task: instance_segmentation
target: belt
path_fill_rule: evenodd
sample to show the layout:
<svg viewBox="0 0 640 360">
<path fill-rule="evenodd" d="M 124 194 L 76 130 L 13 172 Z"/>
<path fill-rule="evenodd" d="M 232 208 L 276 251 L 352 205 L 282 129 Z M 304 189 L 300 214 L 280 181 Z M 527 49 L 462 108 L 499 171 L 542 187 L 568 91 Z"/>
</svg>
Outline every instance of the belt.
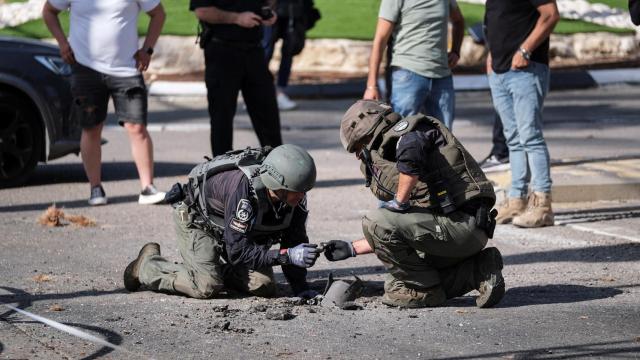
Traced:
<svg viewBox="0 0 640 360">
<path fill-rule="evenodd" d="M 261 47 L 261 46 L 260 42 L 247 42 L 233 41 L 225 40 L 214 37 L 213 37 L 209 40 L 213 43 L 215 43 L 231 47 L 242 49 L 249 49 Z"/>
</svg>

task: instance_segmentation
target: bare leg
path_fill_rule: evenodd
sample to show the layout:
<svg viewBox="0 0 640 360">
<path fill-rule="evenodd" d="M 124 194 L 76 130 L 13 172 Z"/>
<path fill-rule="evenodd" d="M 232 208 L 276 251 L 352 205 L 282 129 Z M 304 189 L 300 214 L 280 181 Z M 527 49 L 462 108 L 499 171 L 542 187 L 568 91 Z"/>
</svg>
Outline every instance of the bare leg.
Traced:
<svg viewBox="0 0 640 360">
<path fill-rule="evenodd" d="M 131 145 L 132 156 L 136 165 L 139 176 L 142 190 L 153 182 L 153 145 L 152 140 L 147 130 L 146 125 L 125 122 L 124 126 L 128 133 Z"/>
<path fill-rule="evenodd" d="M 103 127 L 103 123 L 101 123 L 92 128 L 82 130 L 80 147 L 81 149 L 81 155 L 86 175 L 92 188 L 101 184 L 101 134 Z"/>
</svg>

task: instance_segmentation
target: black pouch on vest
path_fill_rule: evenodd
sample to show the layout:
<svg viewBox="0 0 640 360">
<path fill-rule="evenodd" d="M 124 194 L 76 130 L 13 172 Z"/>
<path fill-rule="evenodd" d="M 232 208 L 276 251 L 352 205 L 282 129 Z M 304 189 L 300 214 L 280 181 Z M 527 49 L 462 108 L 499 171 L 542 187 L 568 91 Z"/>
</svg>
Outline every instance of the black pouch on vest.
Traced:
<svg viewBox="0 0 640 360">
<path fill-rule="evenodd" d="M 498 212 L 495 208 L 489 212 L 489 209 L 485 206 L 481 206 L 477 209 L 475 219 L 476 223 L 476 227 L 484 230 L 489 239 L 493 238 L 495 228 L 496 224 L 495 218 Z"/>
<path fill-rule="evenodd" d="M 185 199 L 185 194 L 180 183 L 175 183 L 172 187 L 165 195 L 165 203 L 172 204 L 174 204 L 181 201 Z"/>
</svg>

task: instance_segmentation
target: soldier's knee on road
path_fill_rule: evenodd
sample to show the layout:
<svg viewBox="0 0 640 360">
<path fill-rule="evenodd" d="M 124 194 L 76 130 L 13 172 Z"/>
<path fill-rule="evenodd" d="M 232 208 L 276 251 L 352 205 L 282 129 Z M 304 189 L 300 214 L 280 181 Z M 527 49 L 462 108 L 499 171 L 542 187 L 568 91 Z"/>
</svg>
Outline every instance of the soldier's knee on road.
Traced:
<svg viewBox="0 0 640 360">
<path fill-rule="evenodd" d="M 222 290 L 223 286 L 223 282 L 219 279 L 209 276 L 200 276 L 196 281 L 197 288 L 195 292 L 200 295 L 195 298 L 200 298 L 204 299 L 209 298 L 217 294 Z"/>
<path fill-rule="evenodd" d="M 263 297 L 272 297 L 276 295 L 277 289 L 276 283 L 273 278 L 265 275 L 256 276 L 255 272 L 248 287 L 248 292 L 254 296 Z"/>
</svg>

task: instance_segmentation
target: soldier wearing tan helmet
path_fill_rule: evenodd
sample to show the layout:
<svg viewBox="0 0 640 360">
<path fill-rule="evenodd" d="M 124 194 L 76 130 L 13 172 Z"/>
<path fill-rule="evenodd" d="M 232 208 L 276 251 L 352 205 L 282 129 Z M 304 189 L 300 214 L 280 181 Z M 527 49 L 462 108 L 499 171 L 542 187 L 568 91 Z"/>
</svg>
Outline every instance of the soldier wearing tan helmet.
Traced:
<svg viewBox="0 0 640 360">
<path fill-rule="evenodd" d="M 380 201 L 380 207 L 368 213 L 363 219 L 363 230 L 365 238 L 351 242 L 332 240 L 325 248 L 325 256 L 332 261 L 343 260 L 356 255 L 374 252 L 389 271 L 382 302 L 391 306 L 414 307 L 439 306 L 449 299 L 477 289 L 480 293 L 475 302 L 480 307 L 490 307 L 498 303 L 504 295 L 505 286 L 501 271 L 503 264 L 500 252 L 494 247 L 484 248 L 493 234 L 495 213 L 490 211 L 496 201 L 493 188 L 476 162 L 450 131 L 437 119 L 420 114 L 402 118 L 386 104 L 371 100 L 359 100 L 347 111 L 341 123 L 341 142 L 347 151 L 355 154 L 361 162 L 361 169 L 372 192 Z"/>
</svg>

